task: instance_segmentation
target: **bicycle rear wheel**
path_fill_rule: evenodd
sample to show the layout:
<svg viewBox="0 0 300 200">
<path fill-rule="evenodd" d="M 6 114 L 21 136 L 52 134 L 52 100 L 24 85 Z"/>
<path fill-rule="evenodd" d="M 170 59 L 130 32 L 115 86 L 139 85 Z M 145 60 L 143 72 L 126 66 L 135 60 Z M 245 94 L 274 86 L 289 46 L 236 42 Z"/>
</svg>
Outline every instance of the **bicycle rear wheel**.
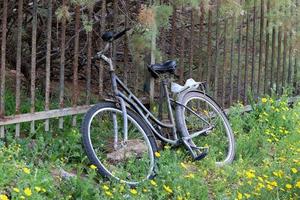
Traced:
<svg viewBox="0 0 300 200">
<path fill-rule="evenodd" d="M 135 113 L 128 109 L 127 110 L 128 125 L 127 126 L 127 135 L 124 126 L 124 120 L 122 110 L 115 105 L 115 103 L 109 102 L 103 102 L 92 107 L 86 114 L 83 121 L 82 128 L 83 145 L 88 157 L 92 163 L 97 166 L 99 172 L 106 177 L 113 178 L 131 185 L 135 185 L 147 179 L 151 179 L 154 175 L 155 160 L 154 153 L 157 151 L 157 147 L 151 131 L 142 119 Z"/>
<path fill-rule="evenodd" d="M 177 106 L 176 112 L 178 129 L 179 129 L 181 133 L 183 138 L 185 138 L 189 145 L 199 154 L 204 151 L 209 151 L 209 157 L 211 157 L 215 160 L 217 165 L 222 165 L 231 163 L 233 161 L 235 152 L 235 145 L 233 133 L 228 120 L 225 114 L 222 110 L 214 100 L 208 96 L 198 91 L 189 91 L 179 96 L 179 102 L 187 107 Z"/>
</svg>

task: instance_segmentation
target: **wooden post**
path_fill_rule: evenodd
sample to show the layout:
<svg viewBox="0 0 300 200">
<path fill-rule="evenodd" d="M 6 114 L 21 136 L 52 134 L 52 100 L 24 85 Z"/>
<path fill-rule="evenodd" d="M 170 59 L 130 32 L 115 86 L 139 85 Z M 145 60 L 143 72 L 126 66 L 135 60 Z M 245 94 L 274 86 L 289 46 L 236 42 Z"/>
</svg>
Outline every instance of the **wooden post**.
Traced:
<svg viewBox="0 0 300 200">
<path fill-rule="evenodd" d="M 194 8 L 192 8 L 191 14 L 190 18 L 191 16 L 191 25 L 190 42 L 190 47 L 189 64 L 189 78 L 192 78 L 193 65 L 194 51 L 194 34 L 195 30 L 194 32 L 195 27 L 194 14 Z"/>
<path fill-rule="evenodd" d="M 104 69 L 103 62 L 100 62 L 99 65 L 98 86 L 98 95 L 99 101 L 102 97 L 103 99 L 103 73 Z M 106 0 L 103 0 L 101 6 L 101 12 L 100 29 L 100 34 L 103 34 L 106 28 L 105 20 L 106 12 Z M 101 49 L 104 48 L 104 45 L 102 40 L 100 40 L 100 47 Z"/>
<path fill-rule="evenodd" d="M 266 33 L 266 37 L 265 54 L 265 60 L 264 77 L 264 93 L 265 95 L 268 91 L 269 85 L 268 86 L 268 81 L 270 81 L 269 62 L 269 45 L 270 35 L 268 29 L 269 31 L 269 19 L 267 18 L 266 24 L 266 28 L 267 32 Z M 267 15 L 269 14 L 270 8 L 270 0 L 268 0 L 267 3 Z"/>
<path fill-rule="evenodd" d="M 201 0 L 200 8 L 200 12 L 201 12 L 200 16 L 200 20 L 199 36 L 199 52 L 200 50 L 198 57 L 199 57 L 199 61 L 198 72 L 197 74 L 198 80 L 203 80 L 204 76 L 203 61 L 203 55 L 202 50 L 203 52 L 203 46 L 204 28 L 204 17 L 205 13 L 203 0 L 202 2 Z"/>
<path fill-rule="evenodd" d="M 64 107 L 64 81 L 65 63 L 65 51 L 66 33 L 66 19 L 64 16 L 61 20 L 61 45 L 60 64 L 60 76 L 59 80 L 60 84 L 59 89 L 59 105 L 60 109 L 63 109 Z M 63 124 L 64 120 L 61 116 L 61 118 L 59 118 L 59 128 L 62 129 L 63 129 Z M 62 7 L 65 9 L 67 2 L 67 0 L 63 0 Z"/>
<path fill-rule="evenodd" d="M 262 69 L 263 53 L 263 44 L 264 28 L 264 0 L 261 0 L 261 7 L 260 28 L 260 36 L 259 55 L 259 59 L 258 74 L 257 91 L 257 95 L 260 95 L 261 85 L 261 73 Z M 266 77 L 266 74 L 265 75 Z"/>
<path fill-rule="evenodd" d="M 282 27 L 279 27 L 278 34 L 278 39 L 277 56 L 277 63 L 276 80 L 276 94 L 280 94 L 280 74 L 282 73 L 281 70 L 281 48 L 282 32 Z"/>
<path fill-rule="evenodd" d="M 19 0 L 18 3 L 18 30 L 17 43 L 17 47 L 16 52 L 17 50 L 16 73 L 16 109 L 15 114 L 20 114 L 20 107 L 21 97 L 20 99 L 21 93 L 21 67 L 22 49 L 22 38 L 23 20 L 23 0 Z M 20 126 L 19 122 L 16 126 L 15 136 L 18 137 L 20 136 Z"/>
<path fill-rule="evenodd" d="M 287 31 L 284 30 L 283 46 L 283 59 L 282 63 L 283 61 L 282 68 L 282 89 L 284 89 L 286 85 L 286 78 L 287 80 L 286 76 L 287 72 L 286 74 L 286 69 L 287 59 L 286 61 L 287 55 L 287 40 L 288 34 L 287 36 Z"/>
<path fill-rule="evenodd" d="M 76 107 L 77 105 L 78 97 L 79 93 L 78 84 L 78 69 L 79 51 L 79 42 L 80 24 L 80 6 L 78 5 L 76 5 L 75 12 L 75 39 L 74 52 L 73 71 L 73 96 L 72 101 L 73 107 Z M 76 116 L 77 115 L 73 116 L 72 123 L 73 126 L 76 126 Z"/>
<path fill-rule="evenodd" d="M 238 53 L 237 70 L 237 101 L 239 101 L 241 100 L 240 96 L 241 98 L 241 53 L 242 37 L 242 31 L 243 25 L 244 19 L 243 21 L 244 17 L 242 15 L 241 18 L 239 22 L 240 23 L 239 25 L 238 40 L 238 44 L 237 49 Z"/>
<path fill-rule="evenodd" d="M 224 19 L 224 39 L 223 56 L 223 63 L 222 78 L 221 76 L 222 82 L 222 100 L 221 100 L 223 108 L 225 107 L 225 103 L 226 87 L 226 83 L 225 79 L 227 72 L 226 74 L 227 66 L 227 23 L 228 23 L 227 19 Z"/>
<path fill-rule="evenodd" d="M 230 73 L 229 75 L 230 79 L 229 86 L 230 84 L 229 99 L 229 106 L 231 106 L 233 101 L 233 99 L 234 93 L 233 95 L 234 87 L 234 82 L 233 80 L 235 67 L 234 66 L 234 59 L 235 49 L 234 51 L 235 46 L 235 42 L 236 26 L 235 17 L 232 17 L 232 27 L 234 27 L 234 31 L 231 36 L 230 54 Z"/>
<path fill-rule="evenodd" d="M 244 83 L 244 97 L 243 101 L 245 105 L 247 102 L 247 98 L 248 76 L 248 46 L 249 40 L 248 42 L 249 38 L 249 25 L 250 21 L 249 17 L 250 19 L 249 11 L 247 11 L 246 29 L 246 39 L 245 43 L 246 41 L 245 50 L 245 66 Z"/>
<path fill-rule="evenodd" d="M 254 0 L 253 15 L 253 24 L 252 41 L 252 65 L 251 70 L 252 68 L 251 73 L 251 91 L 253 96 L 256 97 L 255 90 L 254 92 L 255 74 L 255 67 L 256 47 L 255 43 L 256 39 L 256 1 L 258 0 Z"/>
<path fill-rule="evenodd" d="M 91 96 L 91 70 L 92 48 L 92 30 L 87 33 L 87 41 L 88 45 L 87 50 L 87 61 L 86 74 L 87 78 L 86 85 L 86 105 L 88 105 L 90 104 Z M 92 20 L 93 8 L 93 6 L 91 6 L 89 7 L 88 20 L 90 21 Z"/>
<path fill-rule="evenodd" d="M 208 26 L 207 43 L 208 41 L 207 48 L 207 67 L 206 65 L 207 71 L 206 69 L 207 75 L 207 89 L 210 90 L 211 80 L 211 75 L 212 59 L 212 38 L 211 34 L 212 22 L 212 11 L 213 10 L 209 9 L 208 16 Z"/>
<path fill-rule="evenodd" d="M 3 0 L 3 4 L 2 23 L 2 34 L 1 53 L 1 72 L 0 79 L 1 77 L 0 93 L 0 118 L 4 116 L 5 112 L 5 83 L 6 65 L 6 45 L 7 27 L 7 16 L 8 2 L 7 0 Z M 0 138 L 4 138 L 5 134 L 4 126 L 0 126 Z"/>
<path fill-rule="evenodd" d="M 48 12 L 47 19 L 48 17 L 47 28 L 47 44 L 46 63 L 46 80 L 45 105 L 45 111 L 49 111 L 50 97 L 50 77 L 51 53 L 51 48 L 52 30 L 52 0 L 48 0 Z M 47 133 L 50 129 L 49 124 L 49 120 L 48 118 L 45 122 L 45 130 Z"/>
<path fill-rule="evenodd" d="M 36 78 L 36 59 L 37 41 L 37 0 L 33 0 L 33 11 L 32 30 L 32 42 L 31 61 L 31 110 L 30 108 L 31 113 L 34 113 L 35 111 L 35 99 L 36 95 L 35 92 L 36 86 L 35 88 Z M 33 120 L 31 123 L 31 133 L 35 132 L 35 123 Z"/>
<path fill-rule="evenodd" d="M 218 99 L 218 95 L 219 79 L 219 68 L 218 64 L 219 48 L 219 10 L 220 2 L 221 1 L 217 0 L 216 17 L 216 47 L 216 51 L 214 63 L 215 64 L 214 77 L 214 96 L 217 100 Z"/>
<path fill-rule="evenodd" d="M 270 73 L 270 87 L 269 93 L 270 95 L 273 87 L 274 77 L 274 72 L 275 56 L 275 51 L 276 35 L 276 31 L 275 27 L 273 27 L 272 32 L 272 47 L 271 58 Z"/>
</svg>

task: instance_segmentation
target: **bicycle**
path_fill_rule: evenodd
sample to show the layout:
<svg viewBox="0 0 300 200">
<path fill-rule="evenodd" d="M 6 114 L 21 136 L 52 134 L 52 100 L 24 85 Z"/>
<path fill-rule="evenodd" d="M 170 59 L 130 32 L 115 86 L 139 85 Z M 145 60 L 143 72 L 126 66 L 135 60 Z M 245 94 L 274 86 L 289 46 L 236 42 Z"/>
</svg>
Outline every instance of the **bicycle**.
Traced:
<svg viewBox="0 0 300 200">
<path fill-rule="evenodd" d="M 101 102 L 91 108 L 85 115 L 81 129 L 84 149 L 88 157 L 92 164 L 96 165 L 99 173 L 108 178 L 112 178 L 126 183 L 130 185 L 135 185 L 148 179 L 152 179 L 156 173 L 156 156 L 158 149 L 156 138 L 165 143 L 176 146 L 183 144 L 188 150 L 194 160 L 201 160 L 209 154 L 215 160 L 217 165 L 224 165 L 233 162 L 235 151 L 235 145 L 233 133 L 227 118 L 225 114 L 217 103 L 205 93 L 204 83 L 189 79 L 184 86 L 175 83 L 171 83 L 171 91 L 176 96 L 176 100 L 170 97 L 168 86 L 168 78 L 163 78 L 162 83 L 167 105 L 169 122 L 162 122 L 152 114 L 130 90 L 125 85 L 118 77 L 115 72 L 115 68 L 111 59 L 104 54 L 110 49 L 112 42 L 124 35 L 129 30 L 127 29 L 119 33 L 107 32 L 103 34 L 102 39 L 107 43 L 103 51 L 97 53 L 93 59 L 97 60 L 102 59 L 108 64 L 111 80 L 114 99 Z M 176 61 L 169 61 L 163 64 L 150 65 L 148 68 L 151 74 L 154 78 L 158 78 L 167 74 L 173 74 L 176 68 Z M 164 127 L 172 131 L 171 137 L 166 137 L 163 133 Z"/>
</svg>

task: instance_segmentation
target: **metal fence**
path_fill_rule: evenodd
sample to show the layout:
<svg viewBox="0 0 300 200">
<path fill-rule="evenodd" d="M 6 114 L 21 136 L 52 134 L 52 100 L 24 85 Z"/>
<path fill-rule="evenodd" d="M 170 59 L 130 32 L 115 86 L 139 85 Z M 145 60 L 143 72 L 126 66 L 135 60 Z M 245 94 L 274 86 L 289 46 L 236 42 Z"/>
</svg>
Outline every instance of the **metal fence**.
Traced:
<svg viewBox="0 0 300 200">
<path fill-rule="evenodd" d="M 35 120 L 45 120 L 45 131 L 49 131 L 50 127 L 49 118 L 59 118 L 59 128 L 64 128 L 64 116 L 73 116 L 72 125 L 76 125 L 76 115 L 84 113 L 90 106 L 92 98 L 97 95 L 100 99 L 104 97 L 107 85 L 104 66 L 99 62 L 96 67 L 92 67 L 91 57 L 95 51 L 103 46 L 100 36 L 105 30 L 132 26 L 135 21 L 127 18 L 136 18 L 136 13 L 143 6 L 141 1 L 97 1 L 93 7 L 75 5 L 66 0 L 58 1 L 49 0 L 45 1 L 2 0 L 0 4 L 1 11 L 1 43 L 0 132 L 2 138 L 5 133 L 5 126 L 16 124 L 15 128 L 16 136 L 20 136 L 20 123 L 31 122 L 31 132 L 35 131 Z M 208 91 L 226 108 L 239 101 L 248 104 L 247 91 L 255 97 L 271 93 L 273 87 L 275 93 L 280 95 L 286 87 L 291 88 L 293 96 L 299 94 L 299 67 L 297 54 L 293 43 L 298 32 L 287 29 L 282 25 L 274 26 L 270 22 L 268 17 L 272 0 L 256 0 L 254 6 L 242 12 L 239 16 L 224 16 L 221 12 L 221 0 L 210 2 L 208 9 L 203 3 L 197 8 L 187 8 L 170 4 L 174 10 L 170 20 L 170 27 L 161 28 L 157 41 L 157 46 L 160 50 L 162 59 L 177 59 L 179 71 L 178 76 L 180 82 L 189 77 L 208 82 Z M 115 44 L 112 53 L 118 63 L 125 82 L 137 91 L 137 82 L 145 78 L 146 72 L 138 67 L 132 67 L 132 55 L 129 50 L 129 38 L 125 37 L 119 45 Z M 6 97 L 8 90 L 13 91 L 15 100 L 14 113 L 6 113 L 7 104 Z M 44 102 L 43 109 L 36 110 L 37 93 L 42 93 Z M 30 97 L 30 111 L 22 112 L 21 108 L 24 101 Z M 291 7 L 290 12 L 298 16 L 297 7 Z M 14 72 L 13 82 L 9 81 L 7 74 Z M 81 65 L 82 55 L 87 58 L 87 64 Z M 66 89 L 68 84 L 72 94 L 66 94 Z M 92 30 L 87 32 L 86 27 L 90 22 Z M 297 6 L 299 1 L 294 1 Z"/>
</svg>

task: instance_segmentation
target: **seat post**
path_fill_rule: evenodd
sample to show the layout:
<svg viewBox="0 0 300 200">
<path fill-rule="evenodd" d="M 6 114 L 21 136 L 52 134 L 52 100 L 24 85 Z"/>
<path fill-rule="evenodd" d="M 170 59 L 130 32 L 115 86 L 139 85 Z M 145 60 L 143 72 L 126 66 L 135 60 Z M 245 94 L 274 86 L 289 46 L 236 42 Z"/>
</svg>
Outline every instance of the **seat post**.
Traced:
<svg viewBox="0 0 300 200">
<path fill-rule="evenodd" d="M 168 87 L 167 88 L 169 81 L 170 80 L 166 77 L 165 76 L 162 80 L 162 82 L 164 94 L 166 97 L 168 108 L 168 116 L 170 121 L 173 126 L 172 128 L 173 130 L 174 135 L 174 139 L 177 139 L 176 129 L 174 116 L 173 113 L 172 109 L 171 102 L 169 94 Z"/>
</svg>

